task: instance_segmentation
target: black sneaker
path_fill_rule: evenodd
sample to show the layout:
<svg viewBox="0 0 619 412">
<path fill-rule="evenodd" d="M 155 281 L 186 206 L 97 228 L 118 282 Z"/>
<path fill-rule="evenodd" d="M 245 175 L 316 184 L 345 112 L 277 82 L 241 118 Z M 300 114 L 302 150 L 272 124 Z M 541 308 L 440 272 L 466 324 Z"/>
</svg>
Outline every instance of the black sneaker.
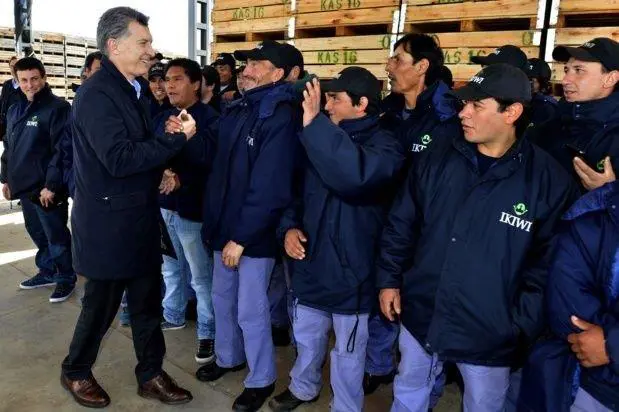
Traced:
<svg viewBox="0 0 619 412">
<path fill-rule="evenodd" d="M 215 356 L 214 349 L 214 339 L 199 339 L 199 345 L 198 350 L 196 354 L 195 359 L 198 364 L 206 364 L 210 363 L 214 360 Z"/>
<path fill-rule="evenodd" d="M 69 298 L 75 289 L 75 284 L 57 284 L 55 289 L 49 299 L 50 303 L 58 303 L 63 302 Z"/>
<path fill-rule="evenodd" d="M 20 289 L 27 290 L 50 286 L 54 286 L 56 284 L 53 280 L 52 276 L 46 275 L 42 273 L 38 273 L 38 274 L 24 281 L 19 284 Z"/>
<path fill-rule="evenodd" d="M 236 398 L 233 404 L 232 408 L 234 411 L 251 412 L 258 411 L 271 394 L 274 392 L 275 384 L 270 385 L 262 388 L 245 388 L 241 395 Z"/>
<path fill-rule="evenodd" d="M 228 368 L 220 367 L 216 362 L 212 362 L 212 363 L 202 366 L 197 370 L 196 375 L 197 379 L 204 382 L 209 382 L 217 380 L 229 372 L 234 372 L 242 370 L 246 367 L 246 362 L 232 368 Z"/>
<path fill-rule="evenodd" d="M 161 330 L 163 331 L 178 330 L 182 329 L 186 327 L 186 323 L 179 324 L 175 324 L 164 320 L 161 324 Z"/>
<path fill-rule="evenodd" d="M 284 392 L 278 395 L 271 400 L 268 405 L 273 412 L 284 412 L 291 411 L 295 409 L 299 406 L 305 403 L 310 403 L 315 402 L 318 398 L 318 396 L 313 399 L 308 401 L 304 401 L 297 398 L 288 388 Z"/>
<path fill-rule="evenodd" d="M 387 385 L 393 382 L 395 375 L 395 371 L 387 375 L 381 375 L 383 376 L 376 375 L 372 375 L 368 373 L 364 373 L 363 385 L 364 393 L 365 395 L 369 395 L 375 392 L 381 384 Z"/>
<path fill-rule="evenodd" d="M 289 328 L 283 328 L 272 326 L 272 337 L 274 346 L 279 347 L 284 347 L 289 346 L 291 341 L 290 337 Z"/>
</svg>

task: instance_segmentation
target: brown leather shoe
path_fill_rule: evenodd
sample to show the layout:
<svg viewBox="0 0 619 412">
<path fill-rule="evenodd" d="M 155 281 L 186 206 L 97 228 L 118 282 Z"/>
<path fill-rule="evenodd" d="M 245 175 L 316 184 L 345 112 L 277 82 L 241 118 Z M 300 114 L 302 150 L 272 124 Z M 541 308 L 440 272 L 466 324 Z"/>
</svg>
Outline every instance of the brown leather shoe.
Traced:
<svg viewBox="0 0 619 412">
<path fill-rule="evenodd" d="M 110 404 L 110 397 L 101 386 L 100 386 L 92 375 L 88 378 L 83 380 L 70 380 L 63 373 L 61 376 L 61 383 L 64 388 L 71 393 L 76 402 L 84 407 L 95 408 L 104 408 Z"/>
<path fill-rule="evenodd" d="M 138 391 L 138 395 L 145 398 L 150 398 L 157 399 L 165 404 L 174 405 L 182 404 L 190 402 L 193 398 L 192 394 L 187 390 L 180 387 L 175 382 L 166 372 L 162 371 L 161 374 L 147 382 L 139 386 Z"/>
</svg>

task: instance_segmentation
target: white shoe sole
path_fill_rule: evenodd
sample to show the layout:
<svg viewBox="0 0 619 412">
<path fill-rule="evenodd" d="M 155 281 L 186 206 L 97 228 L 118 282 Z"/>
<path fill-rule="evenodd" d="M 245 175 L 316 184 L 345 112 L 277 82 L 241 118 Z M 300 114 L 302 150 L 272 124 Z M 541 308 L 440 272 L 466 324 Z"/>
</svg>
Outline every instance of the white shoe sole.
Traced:
<svg viewBox="0 0 619 412">
<path fill-rule="evenodd" d="M 215 355 L 213 355 L 207 358 L 200 358 L 196 356 L 195 357 L 196 362 L 201 365 L 204 365 L 212 363 L 215 359 Z"/>
<path fill-rule="evenodd" d="M 162 328 L 162 331 L 171 331 L 183 329 L 186 327 L 186 324 L 184 324 L 180 326 L 170 327 Z"/>
<path fill-rule="evenodd" d="M 50 296 L 49 301 L 51 303 L 58 303 L 66 301 L 74 292 L 75 291 L 75 287 L 69 294 L 64 297 L 60 298 L 51 298 Z"/>
<path fill-rule="evenodd" d="M 22 284 L 19 285 L 19 288 L 23 290 L 31 290 L 46 287 L 54 286 L 57 284 L 53 282 L 49 283 L 35 286 L 25 286 Z"/>
</svg>

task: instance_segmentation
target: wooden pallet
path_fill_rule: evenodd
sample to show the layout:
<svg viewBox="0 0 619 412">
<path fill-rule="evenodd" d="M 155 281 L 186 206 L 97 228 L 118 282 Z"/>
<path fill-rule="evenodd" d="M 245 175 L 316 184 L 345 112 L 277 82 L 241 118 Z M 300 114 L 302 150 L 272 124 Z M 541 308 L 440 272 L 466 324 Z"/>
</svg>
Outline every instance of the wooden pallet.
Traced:
<svg viewBox="0 0 619 412">
<path fill-rule="evenodd" d="M 215 42 L 254 41 L 268 39 L 282 40 L 287 37 L 291 14 L 290 2 L 279 0 L 256 0 L 250 3 L 240 0 L 224 0 L 215 2 L 211 15 L 212 30 Z"/>
</svg>

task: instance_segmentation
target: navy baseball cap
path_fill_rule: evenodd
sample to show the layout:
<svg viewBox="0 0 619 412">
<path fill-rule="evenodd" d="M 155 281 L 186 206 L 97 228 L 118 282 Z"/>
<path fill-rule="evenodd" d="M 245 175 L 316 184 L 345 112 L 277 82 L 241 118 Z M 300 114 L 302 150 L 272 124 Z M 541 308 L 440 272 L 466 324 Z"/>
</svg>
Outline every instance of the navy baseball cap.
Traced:
<svg viewBox="0 0 619 412">
<path fill-rule="evenodd" d="M 602 37 L 593 39 L 577 47 L 558 46 L 553 51 L 553 59 L 559 62 L 565 63 L 572 57 L 578 60 L 588 62 L 600 62 L 608 71 L 619 70 L 619 43 L 609 38 Z"/>
<path fill-rule="evenodd" d="M 487 66 L 469 80 L 467 84 L 459 89 L 450 91 L 447 94 L 464 101 L 476 101 L 488 98 L 492 98 L 523 103 L 530 102 L 532 98 L 530 82 L 526 74 L 520 69 L 508 64 L 502 63 Z"/>
<path fill-rule="evenodd" d="M 164 78 L 165 70 L 165 66 L 161 63 L 156 63 L 150 67 L 148 74 L 148 78 L 150 81 L 153 77 L 157 77 Z"/>
<path fill-rule="evenodd" d="M 356 66 L 350 66 L 341 71 L 335 79 L 329 81 L 321 82 L 321 89 L 325 92 L 345 92 L 360 97 L 366 97 L 370 102 L 375 103 L 380 101 L 381 85 L 379 81 L 371 72 L 364 68 Z"/>
<path fill-rule="evenodd" d="M 230 53 L 222 53 L 218 54 L 216 59 L 212 64 L 212 66 L 221 66 L 226 65 L 230 66 L 231 69 L 234 70 L 236 66 L 236 62 L 232 54 Z"/>
<path fill-rule="evenodd" d="M 526 54 L 519 48 L 513 45 L 504 45 L 495 50 L 494 52 L 486 56 L 475 56 L 471 57 L 471 62 L 473 63 L 487 66 L 500 63 L 509 64 L 522 70 L 525 70 L 528 62 Z"/>
<path fill-rule="evenodd" d="M 238 61 L 257 60 L 265 60 L 271 62 L 275 67 L 284 69 L 286 75 L 292 67 L 289 61 L 288 55 L 283 44 L 270 40 L 266 40 L 262 42 L 255 48 L 251 50 L 238 50 L 234 52 L 234 56 Z"/>
</svg>

